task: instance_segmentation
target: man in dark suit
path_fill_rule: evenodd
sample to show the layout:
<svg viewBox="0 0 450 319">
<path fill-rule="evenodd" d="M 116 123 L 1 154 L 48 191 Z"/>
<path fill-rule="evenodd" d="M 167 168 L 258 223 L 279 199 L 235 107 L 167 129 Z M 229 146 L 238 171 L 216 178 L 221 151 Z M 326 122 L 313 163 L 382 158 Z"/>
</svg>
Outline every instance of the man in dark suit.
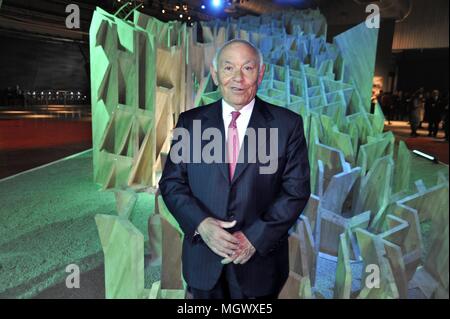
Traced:
<svg viewBox="0 0 450 319">
<path fill-rule="evenodd" d="M 288 250 L 288 231 L 293 226 L 306 205 L 310 195 L 310 178 L 307 148 L 301 116 L 284 108 L 271 105 L 256 97 L 257 89 L 263 78 L 265 68 L 260 51 L 247 41 L 233 40 L 226 43 L 218 50 L 210 70 L 214 81 L 219 88 L 223 98 L 217 102 L 181 113 L 174 134 L 174 140 L 159 185 L 164 201 L 184 232 L 182 260 L 183 266 L 183 275 L 194 298 L 213 299 L 276 298 L 287 279 L 289 271 Z M 181 160 L 177 160 L 178 151 L 188 148 Z M 215 137 L 216 148 L 205 150 Z M 206 159 L 204 154 L 213 156 L 215 160 Z M 203 150 L 199 159 L 197 145 Z M 252 137 L 251 131 L 256 132 Z"/>
</svg>

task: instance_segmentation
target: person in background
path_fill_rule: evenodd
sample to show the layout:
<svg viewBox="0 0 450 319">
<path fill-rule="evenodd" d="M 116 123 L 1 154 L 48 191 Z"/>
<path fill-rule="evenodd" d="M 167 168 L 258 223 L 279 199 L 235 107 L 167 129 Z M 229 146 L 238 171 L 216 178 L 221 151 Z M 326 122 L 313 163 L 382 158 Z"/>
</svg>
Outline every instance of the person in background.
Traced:
<svg viewBox="0 0 450 319">
<path fill-rule="evenodd" d="M 382 99 L 381 97 L 383 111 L 388 122 L 388 126 L 389 125 L 391 124 L 392 112 L 392 102 L 391 93 L 387 92 L 388 93 L 383 94 Z"/>
<path fill-rule="evenodd" d="M 443 115 L 442 113 L 443 121 L 443 127 L 445 135 L 444 138 L 448 143 L 449 139 L 449 120 L 448 116 L 449 106 L 449 96 L 448 91 L 447 93 L 443 99 L 442 106 L 443 104 Z"/>
<path fill-rule="evenodd" d="M 376 98 L 378 102 L 378 103 L 382 109 L 383 113 L 384 111 L 382 103 L 382 98 L 384 94 L 383 90 L 380 90 Z"/>
<path fill-rule="evenodd" d="M 394 120 L 399 120 L 399 95 L 398 91 L 394 91 L 393 95 L 392 93 L 391 112 L 391 119 Z"/>
<path fill-rule="evenodd" d="M 423 103 L 423 94 L 421 94 L 419 89 L 412 98 L 410 117 L 411 135 L 411 137 L 417 137 L 420 135 L 416 132 L 419 126 L 421 118 L 420 108 Z"/>
<path fill-rule="evenodd" d="M 405 118 L 408 122 L 409 125 L 410 123 L 410 116 L 412 108 L 412 96 L 410 92 L 405 92 L 404 102 L 405 104 Z"/>
<path fill-rule="evenodd" d="M 375 91 L 376 90 L 372 90 L 371 102 L 370 111 L 371 114 L 374 114 L 375 108 L 375 106 L 377 102 L 377 97 Z"/>
<path fill-rule="evenodd" d="M 431 137 L 436 137 L 439 129 L 439 125 L 441 121 L 441 117 L 443 112 L 442 98 L 441 100 L 439 92 L 438 90 L 434 90 L 431 97 L 427 100 L 428 108 L 428 124 L 429 122 L 428 129 L 429 133 L 428 136 Z"/>
<path fill-rule="evenodd" d="M 419 121 L 418 128 L 422 128 L 422 124 L 425 118 L 425 94 L 424 89 L 425 88 L 421 87 L 418 92 L 419 94 L 419 100 L 418 111 Z"/>
<path fill-rule="evenodd" d="M 424 95 L 424 113 L 423 122 L 427 122 L 429 125 L 430 120 L 430 116 L 429 118 L 430 112 L 430 108 L 431 96 L 430 92 L 426 91 Z"/>
</svg>

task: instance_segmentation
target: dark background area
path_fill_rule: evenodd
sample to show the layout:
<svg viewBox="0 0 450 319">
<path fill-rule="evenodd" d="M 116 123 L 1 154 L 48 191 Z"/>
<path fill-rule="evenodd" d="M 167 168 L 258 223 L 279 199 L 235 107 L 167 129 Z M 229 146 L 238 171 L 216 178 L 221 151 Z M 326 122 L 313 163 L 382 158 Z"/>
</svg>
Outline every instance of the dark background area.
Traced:
<svg viewBox="0 0 450 319">
<path fill-rule="evenodd" d="M 33 90 L 44 90 L 53 88 L 64 90 L 81 90 L 85 92 L 90 92 L 89 77 L 89 49 L 87 43 L 82 43 L 52 40 L 41 38 L 13 37 L 13 35 L 0 35 L 0 42 L 7 44 L 0 51 L 0 88 L 14 87 L 18 84 L 22 88 Z M 378 55 L 378 60 L 383 59 L 388 61 L 383 65 L 388 65 L 388 69 L 395 69 L 395 63 L 398 67 L 398 76 L 397 89 L 402 90 L 411 90 L 423 86 L 427 89 L 438 88 L 442 90 L 448 90 L 449 84 L 449 63 L 448 59 L 449 53 L 449 48 L 427 49 L 411 49 L 386 55 L 386 37 L 389 43 L 389 35 L 385 35 L 385 32 L 380 32 L 379 39 L 379 46 L 383 53 Z M 352 26 L 339 26 L 329 29 L 329 39 L 341 32 Z"/>
<path fill-rule="evenodd" d="M 294 9 L 319 8 L 327 20 L 328 28 L 327 41 L 332 42 L 333 37 L 364 21 L 368 14 L 364 9 L 368 2 L 379 4 L 381 12 L 381 21 L 375 75 L 384 77 L 384 91 L 390 91 L 396 89 L 413 90 L 419 87 L 448 89 L 448 0 L 385 0 L 381 1 L 341 0 L 319 0 L 277 1 L 263 0 L 237 1 L 225 10 L 201 10 L 200 5 L 209 1 L 192 0 L 183 2 L 188 4 L 191 21 L 196 21 L 227 17 L 238 17 L 244 15 L 256 15 L 282 9 L 287 10 Z M 0 53 L 0 91 L 10 87 L 14 89 L 18 84 L 23 91 L 59 90 L 80 91 L 89 96 L 89 55 L 88 38 L 89 26 L 93 10 L 98 5 L 113 14 L 125 1 L 105 0 L 100 1 L 88 0 L 3 0 L 0 9 L 0 39 L 2 46 Z M 154 16 L 163 21 L 180 20 L 174 8 L 181 1 L 161 0 L 156 1 L 144 0 L 131 0 L 135 3 L 146 4 L 141 12 Z M 71 31 L 65 27 L 65 6 L 72 3 L 80 6 L 81 29 Z"/>
<path fill-rule="evenodd" d="M 53 89 L 66 90 L 81 90 L 84 92 L 90 92 L 89 75 L 89 49 L 87 43 L 78 43 L 70 41 L 58 41 L 41 38 L 14 37 L 11 35 L 0 35 L 0 42 L 5 44 L 0 51 L 0 88 L 5 88 L 9 86 L 14 87 L 18 84 L 22 88 L 33 90 L 42 90 Z"/>
<path fill-rule="evenodd" d="M 424 85 L 426 90 L 438 89 L 444 92 L 448 91 L 449 85 L 449 48 L 444 48 L 442 49 L 405 50 L 405 51 L 393 54 L 397 63 L 399 76 L 397 86 L 398 90 L 410 91 Z"/>
</svg>

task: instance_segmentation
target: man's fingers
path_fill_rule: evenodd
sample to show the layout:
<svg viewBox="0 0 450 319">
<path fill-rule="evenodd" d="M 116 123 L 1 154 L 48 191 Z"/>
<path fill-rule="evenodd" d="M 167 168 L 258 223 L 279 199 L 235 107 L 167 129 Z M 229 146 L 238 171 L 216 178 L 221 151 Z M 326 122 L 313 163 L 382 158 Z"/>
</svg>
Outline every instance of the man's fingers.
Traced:
<svg viewBox="0 0 450 319">
<path fill-rule="evenodd" d="M 220 242 L 221 246 L 223 246 L 225 248 L 230 249 L 234 251 L 235 251 L 239 249 L 239 246 L 237 244 L 231 243 L 225 240 L 221 240 Z"/>
<path fill-rule="evenodd" d="M 244 264 L 250 260 L 254 253 L 254 251 L 249 251 L 248 254 L 247 253 L 241 262 L 241 264 Z"/>
<path fill-rule="evenodd" d="M 245 263 L 252 255 L 248 250 L 240 254 L 242 250 L 242 246 L 246 247 L 248 243 L 246 237 L 240 232 L 232 234 L 225 230 L 234 227 L 236 224 L 236 220 L 229 222 L 211 218 L 205 223 L 203 228 L 204 232 L 204 240 L 212 251 L 218 255 L 225 258 L 221 261 L 224 265 L 233 262 L 237 264 L 240 263 Z"/>
<path fill-rule="evenodd" d="M 235 248 L 233 249 L 238 249 L 239 247 L 239 241 L 237 241 L 231 234 L 224 232 L 226 233 L 221 233 L 217 236 L 219 236 L 217 240 L 223 242 L 223 243 L 231 246 Z"/>
<path fill-rule="evenodd" d="M 214 242 L 215 245 L 221 247 L 233 250 L 236 250 L 240 247 L 238 245 L 234 243 L 227 240 L 226 237 L 218 235 L 214 236 L 215 237 L 210 238 L 210 242 Z"/>
<path fill-rule="evenodd" d="M 251 252 L 246 254 L 241 255 L 233 261 L 236 264 L 245 264 L 252 256 Z"/>
<path fill-rule="evenodd" d="M 233 263 L 236 264 L 240 264 L 242 260 L 244 260 L 246 256 L 245 252 L 243 252 L 243 253 L 238 256 L 238 257 L 233 260 Z"/>
<path fill-rule="evenodd" d="M 216 230 L 211 237 L 218 241 L 223 241 L 229 243 L 233 245 L 237 245 L 239 244 L 239 240 L 236 238 L 234 236 L 223 229 L 219 228 Z"/>
<path fill-rule="evenodd" d="M 219 251 L 222 255 L 223 253 L 223 257 L 230 257 L 228 256 L 232 255 L 233 251 L 222 247 L 216 244 L 217 243 L 212 243 L 211 246 L 212 247 L 217 251 Z"/>
<path fill-rule="evenodd" d="M 255 250 L 251 247 L 247 247 L 242 253 L 242 254 L 237 257 L 233 262 L 236 264 L 244 264 L 252 257 L 255 252 Z"/>
<path fill-rule="evenodd" d="M 219 221 L 217 222 L 219 222 L 219 226 L 223 228 L 231 228 L 235 226 L 236 222 L 236 220 L 235 220 L 231 222 Z"/>
<path fill-rule="evenodd" d="M 225 258 L 225 259 L 230 257 L 226 254 L 218 250 L 214 247 L 210 247 L 213 252 L 220 256 Z"/>
<path fill-rule="evenodd" d="M 217 250 L 227 255 L 224 257 L 227 257 L 234 254 L 235 252 L 235 250 L 228 248 L 224 246 L 223 242 L 214 240 L 214 241 L 211 242 L 211 245 Z"/>
<path fill-rule="evenodd" d="M 205 242 L 211 249 L 213 248 L 217 251 L 219 251 L 227 257 L 234 254 L 234 253 L 238 248 L 238 246 L 223 239 L 222 240 L 219 236 L 219 239 L 216 234 L 215 236 L 208 238 Z"/>
<path fill-rule="evenodd" d="M 241 255 L 232 262 L 235 264 L 241 264 L 245 257 L 246 256 Z"/>
<path fill-rule="evenodd" d="M 225 265 L 225 264 L 229 264 L 229 263 L 233 262 L 233 258 L 229 257 L 225 258 L 220 262 Z"/>
</svg>

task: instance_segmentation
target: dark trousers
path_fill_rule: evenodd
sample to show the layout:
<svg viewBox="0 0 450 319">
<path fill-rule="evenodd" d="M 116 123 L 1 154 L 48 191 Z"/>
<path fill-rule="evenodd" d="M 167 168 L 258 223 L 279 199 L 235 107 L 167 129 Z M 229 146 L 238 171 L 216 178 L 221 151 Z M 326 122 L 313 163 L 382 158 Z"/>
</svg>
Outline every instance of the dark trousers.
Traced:
<svg viewBox="0 0 450 319">
<path fill-rule="evenodd" d="M 412 122 L 410 122 L 411 134 L 411 136 L 417 136 L 418 123 Z"/>
<path fill-rule="evenodd" d="M 439 128 L 440 118 L 437 116 L 430 116 L 429 120 L 429 124 L 428 129 L 430 135 L 435 136 L 437 135 Z"/>
<path fill-rule="evenodd" d="M 212 289 L 207 291 L 198 289 L 191 287 L 188 288 L 192 295 L 193 299 L 247 299 L 266 300 L 270 300 L 277 299 L 278 295 L 278 292 L 270 295 L 264 296 L 252 297 L 254 296 L 247 296 L 243 293 L 237 280 L 236 275 L 234 269 L 234 264 L 228 264 L 223 267 L 222 273 L 217 283 Z"/>
</svg>

